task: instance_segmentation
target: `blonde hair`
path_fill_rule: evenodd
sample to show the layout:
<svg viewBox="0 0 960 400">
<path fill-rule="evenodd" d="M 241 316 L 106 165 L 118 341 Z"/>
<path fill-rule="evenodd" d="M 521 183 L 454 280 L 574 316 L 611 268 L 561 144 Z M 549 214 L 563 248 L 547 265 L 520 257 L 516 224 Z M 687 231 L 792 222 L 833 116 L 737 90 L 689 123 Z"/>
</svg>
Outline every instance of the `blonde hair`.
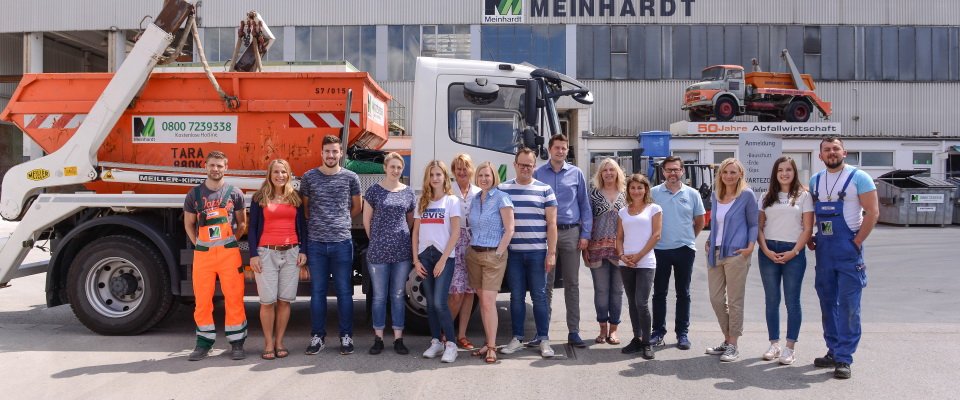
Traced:
<svg viewBox="0 0 960 400">
<path fill-rule="evenodd" d="M 491 162 L 485 161 L 480 164 L 476 169 L 474 175 L 474 183 L 479 186 L 478 178 L 479 172 L 484 169 L 489 169 L 491 174 L 493 178 L 493 183 L 491 187 L 496 188 L 501 183 L 500 176 L 494 168 Z"/>
<path fill-rule="evenodd" d="M 394 160 L 396 160 L 400 162 L 401 169 L 405 167 L 405 162 L 403 158 L 399 153 L 395 152 L 388 152 L 384 157 L 384 159 L 383 164 L 385 168 L 389 163 L 389 161 Z"/>
<path fill-rule="evenodd" d="M 444 176 L 443 183 L 443 194 L 448 195 L 452 195 L 452 187 L 449 170 L 443 162 L 438 160 L 433 160 L 427 164 L 424 173 L 422 192 L 422 194 L 418 202 L 417 213 L 423 213 L 435 194 L 432 186 L 430 183 L 430 173 L 433 168 L 439 168 L 442 172 Z"/>
<path fill-rule="evenodd" d="M 653 201 L 650 181 L 648 179 L 645 175 L 637 173 L 633 173 L 627 180 L 625 185 L 629 190 L 629 185 L 632 183 L 636 183 L 640 184 L 645 187 L 645 192 L 643 200 L 644 204 L 651 204 Z M 628 205 L 633 205 L 633 199 L 628 190 L 624 193 L 626 194 L 626 200 Z"/>
<path fill-rule="evenodd" d="M 722 172 L 728 165 L 735 165 L 739 172 L 740 176 L 737 181 L 736 185 L 733 189 L 734 193 L 734 197 L 737 197 L 748 187 L 744 178 L 745 174 L 745 170 L 744 167 L 740 161 L 734 158 L 727 158 L 721 162 L 715 173 L 715 190 L 718 200 L 726 197 L 728 189 L 727 185 L 721 180 Z"/>
<path fill-rule="evenodd" d="M 270 162 L 267 169 L 267 175 L 259 190 L 252 197 L 253 201 L 259 203 L 261 207 L 266 207 L 269 203 L 271 199 L 276 197 L 282 199 L 284 203 L 299 207 L 301 203 L 301 198 L 293 186 L 292 182 L 293 174 L 289 163 L 283 159 L 275 159 Z M 271 179 L 273 169 L 275 165 L 281 165 L 288 175 L 287 181 L 283 186 L 280 193 L 274 193 L 274 186 Z"/>
<path fill-rule="evenodd" d="M 466 168 L 468 171 L 469 179 L 472 179 L 475 173 L 475 167 L 470 156 L 465 153 L 457 154 L 451 162 L 450 167 L 452 173 L 458 166 Z"/>
<path fill-rule="evenodd" d="M 627 184 L 625 175 L 619 164 L 609 157 L 603 159 L 598 166 L 592 181 L 595 188 L 599 190 L 603 188 L 604 184 L 602 176 L 602 171 L 606 168 L 607 164 L 611 164 L 614 168 L 616 172 L 616 187 L 619 192 L 625 192 Z"/>
</svg>

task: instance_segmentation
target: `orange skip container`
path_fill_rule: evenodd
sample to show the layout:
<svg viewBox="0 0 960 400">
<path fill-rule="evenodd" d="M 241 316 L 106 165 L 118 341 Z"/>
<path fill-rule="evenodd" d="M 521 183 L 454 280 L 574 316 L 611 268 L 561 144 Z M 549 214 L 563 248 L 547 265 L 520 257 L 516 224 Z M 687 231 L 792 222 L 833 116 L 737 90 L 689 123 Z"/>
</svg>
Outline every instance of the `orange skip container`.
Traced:
<svg viewBox="0 0 960 400">
<path fill-rule="evenodd" d="M 223 151 L 229 158 L 228 170 L 263 171 L 271 159 L 286 158 L 297 176 L 321 164 L 321 146 L 323 135 L 340 136 L 345 117 L 347 90 L 353 90 L 349 135 L 349 144 L 379 150 L 388 140 L 387 105 L 391 97 L 364 72 L 304 72 L 214 73 L 215 78 L 228 95 L 237 97 L 239 106 L 234 109 L 228 108 L 203 73 L 154 73 L 112 129 L 97 152 L 98 162 L 137 165 L 121 169 L 202 168 L 206 153 L 215 150 Z M 83 73 L 49 74 L 25 74 L 0 118 L 18 126 L 48 153 L 58 150 L 73 135 L 112 77 L 112 73 Z M 99 193 L 116 193 L 127 190 L 143 193 L 185 193 L 187 188 L 180 186 L 94 181 L 84 185 Z"/>
</svg>

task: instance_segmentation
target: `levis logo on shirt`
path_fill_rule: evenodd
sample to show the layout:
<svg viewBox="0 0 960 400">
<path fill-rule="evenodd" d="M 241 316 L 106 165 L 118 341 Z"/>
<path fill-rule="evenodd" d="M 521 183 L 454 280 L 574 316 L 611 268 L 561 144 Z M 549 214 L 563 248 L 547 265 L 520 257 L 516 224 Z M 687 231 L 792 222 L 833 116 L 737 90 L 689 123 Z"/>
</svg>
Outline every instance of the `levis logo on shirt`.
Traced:
<svg viewBox="0 0 960 400">
<path fill-rule="evenodd" d="M 441 208 L 428 208 L 421 214 L 421 224 L 443 224 L 445 217 L 445 209 Z"/>
</svg>

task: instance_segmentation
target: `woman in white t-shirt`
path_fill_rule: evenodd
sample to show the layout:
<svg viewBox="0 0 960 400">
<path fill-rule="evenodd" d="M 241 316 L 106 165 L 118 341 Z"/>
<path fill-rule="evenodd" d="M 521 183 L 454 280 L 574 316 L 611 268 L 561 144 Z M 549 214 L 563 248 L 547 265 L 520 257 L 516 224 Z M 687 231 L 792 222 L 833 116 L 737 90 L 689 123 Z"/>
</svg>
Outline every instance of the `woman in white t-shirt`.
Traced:
<svg viewBox="0 0 960 400">
<path fill-rule="evenodd" d="M 620 262 L 623 285 L 626 293 L 628 306 L 634 337 L 628 345 L 623 348 L 623 353 L 633 353 L 638 347 L 642 358 L 649 360 L 654 358 L 650 337 L 652 328 L 652 321 L 649 304 L 656 268 L 656 260 L 653 250 L 661 235 L 662 223 L 662 208 L 653 202 L 650 183 L 644 174 L 633 174 L 627 181 L 627 207 L 619 209 L 617 225 L 616 249 Z"/>
<path fill-rule="evenodd" d="M 771 174 L 769 190 L 760 202 L 758 243 L 761 251 L 758 256 L 762 281 L 765 293 L 766 317 L 770 346 L 763 356 L 764 361 L 778 359 L 780 364 L 789 365 L 795 361 L 795 344 L 798 338 L 802 317 L 800 301 L 801 288 L 806 266 L 805 245 L 811 236 L 814 217 L 811 195 L 800 183 L 795 162 L 791 157 L 783 156 L 776 160 Z M 788 315 L 787 320 L 786 348 L 781 348 L 779 341 L 781 281 Z"/>
<path fill-rule="evenodd" d="M 448 304 L 448 294 L 455 266 L 455 247 L 460 235 L 461 211 L 460 200 L 452 194 L 450 172 L 442 161 L 434 160 L 429 163 L 425 169 L 422 193 L 417 205 L 412 234 L 412 245 L 415 271 L 423 280 L 422 289 L 427 305 L 428 320 L 432 337 L 431 344 L 423 354 L 424 358 L 434 358 L 442 354 L 441 361 L 449 363 L 455 361 L 457 354 L 457 347 L 454 341 L 441 342 L 441 337 L 456 338 L 451 314 Z"/>
</svg>

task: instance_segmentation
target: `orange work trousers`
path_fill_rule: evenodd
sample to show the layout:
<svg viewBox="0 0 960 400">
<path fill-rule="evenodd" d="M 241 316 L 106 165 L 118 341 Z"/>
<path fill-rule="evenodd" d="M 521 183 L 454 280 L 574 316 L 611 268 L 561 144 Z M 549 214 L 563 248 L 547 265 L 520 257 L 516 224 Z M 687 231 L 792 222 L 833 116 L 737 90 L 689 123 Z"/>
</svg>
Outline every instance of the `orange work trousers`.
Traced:
<svg viewBox="0 0 960 400">
<path fill-rule="evenodd" d="M 216 330 L 213 315 L 213 300 L 217 278 L 219 278 L 221 290 L 224 296 L 225 314 L 225 335 L 230 343 L 244 340 L 247 335 L 247 326 L 244 307 L 244 276 L 241 269 L 242 259 L 238 248 L 229 248 L 219 246 L 210 248 L 206 251 L 194 251 L 194 259 L 192 276 L 195 299 L 195 308 L 194 317 L 197 328 L 197 346 L 211 348 L 216 338 Z"/>
</svg>

